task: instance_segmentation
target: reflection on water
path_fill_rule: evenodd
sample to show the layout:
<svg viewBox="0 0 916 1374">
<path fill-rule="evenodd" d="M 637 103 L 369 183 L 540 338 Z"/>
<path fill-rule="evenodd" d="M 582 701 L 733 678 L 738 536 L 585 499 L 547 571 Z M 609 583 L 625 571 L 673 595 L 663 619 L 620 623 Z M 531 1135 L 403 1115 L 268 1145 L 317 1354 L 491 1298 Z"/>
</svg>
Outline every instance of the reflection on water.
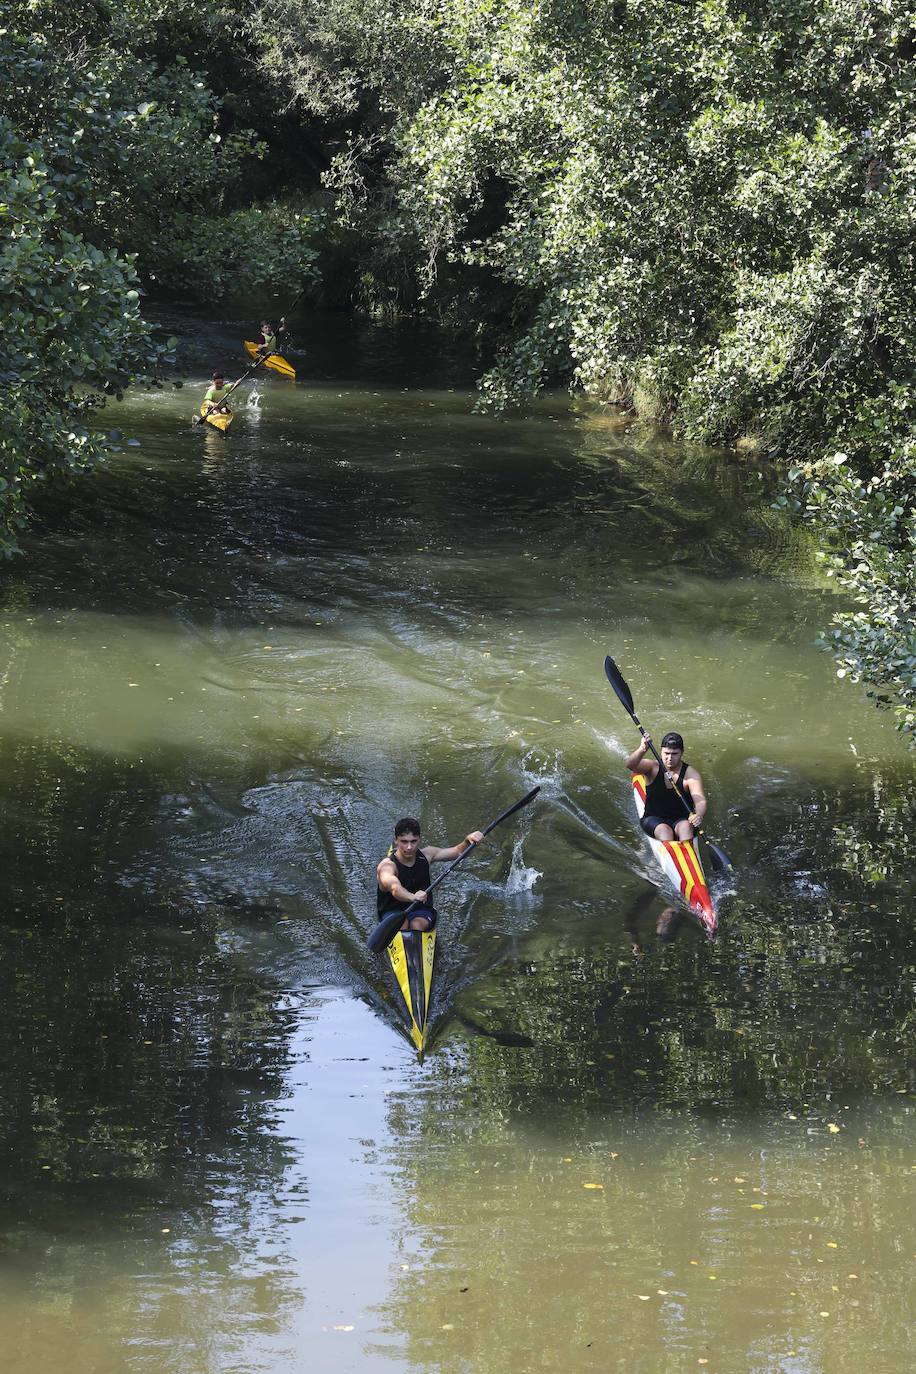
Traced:
<svg viewBox="0 0 916 1374">
<path fill-rule="evenodd" d="M 303 1347 L 329 1370 L 694 1367 L 737 1371 L 905 1367 L 911 1114 L 914 941 L 908 876 L 914 831 L 912 766 L 894 733 L 811 645 L 831 598 L 810 584 L 803 546 L 770 507 L 766 478 L 732 456 L 681 450 L 663 438 L 548 398 L 524 418 L 481 419 L 430 341 L 372 328 L 318 335 L 295 388 L 265 377 L 258 407 L 239 404 L 229 439 L 189 426 L 191 391 L 134 397 L 122 425 L 142 443 L 65 501 L 52 495 L 26 560 L 6 571 L 0 610 L 0 1135 L 3 1141 L 0 1336 L 19 1370 L 301 1370 Z M 374 916 L 374 869 L 397 815 L 418 813 L 432 842 L 450 843 L 540 781 L 543 794 L 442 887 L 432 1056 L 413 1066 L 384 964 L 364 948 Z M 723 924 L 713 944 L 671 908 L 634 822 L 622 758 L 634 736 L 601 671 L 607 651 L 622 664 L 649 729 L 680 728 L 708 786 L 715 829 L 737 866 L 712 882 Z M 211 334 L 208 346 L 227 364 L 236 336 Z"/>
<path fill-rule="evenodd" d="M 390 1296 L 378 1312 L 383 1331 L 406 1333 L 409 1367 L 427 1370 L 606 1370 L 624 1367 L 645 1373 L 670 1368 L 824 1370 L 875 1368 L 887 1374 L 907 1368 L 910 1248 L 904 1240 L 898 1213 L 900 1193 L 911 1179 L 912 1136 L 902 1111 L 812 1107 L 798 1114 L 765 1114 L 752 1123 L 725 1118 L 714 1124 L 611 1106 L 582 1128 L 549 1111 L 535 1124 L 519 1127 L 510 1114 L 470 1113 L 442 1081 L 411 1110 L 392 1109 L 392 1127 L 423 1156 L 400 1186 L 405 1220 Z"/>
</svg>

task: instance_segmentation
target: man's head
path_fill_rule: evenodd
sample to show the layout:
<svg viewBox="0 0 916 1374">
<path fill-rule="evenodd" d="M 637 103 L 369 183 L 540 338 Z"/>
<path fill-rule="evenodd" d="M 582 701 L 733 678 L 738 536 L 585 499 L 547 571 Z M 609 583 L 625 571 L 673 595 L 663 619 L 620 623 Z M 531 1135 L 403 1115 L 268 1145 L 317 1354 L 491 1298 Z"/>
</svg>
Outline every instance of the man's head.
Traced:
<svg viewBox="0 0 916 1374">
<path fill-rule="evenodd" d="M 421 830 L 419 821 L 412 817 L 404 817 L 395 824 L 395 845 L 403 852 L 408 854 L 415 853 L 420 845 Z"/>
<path fill-rule="evenodd" d="M 212 375 L 212 380 L 215 385 L 220 386 L 223 384 L 224 379 L 223 375 L 219 372 L 214 372 Z"/>
<path fill-rule="evenodd" d="M 677 731 L 668 731 L 661 740 L 660 749 L 661 755 L 665 766 L 669 771 L 680 766 L 684 748 L 683 737 Z"/>
</svg>

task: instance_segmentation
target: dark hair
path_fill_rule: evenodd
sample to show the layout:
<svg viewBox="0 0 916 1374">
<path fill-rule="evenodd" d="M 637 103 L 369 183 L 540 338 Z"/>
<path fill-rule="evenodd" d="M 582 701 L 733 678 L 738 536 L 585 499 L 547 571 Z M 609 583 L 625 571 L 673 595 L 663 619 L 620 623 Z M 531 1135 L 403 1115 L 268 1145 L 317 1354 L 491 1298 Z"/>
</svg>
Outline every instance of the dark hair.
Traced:
<svg viewBox="0 0 916 1374">
<path fill-rule="evenodd" d="M 397 821 L 394 829 L 395 839 L 406 834 L 415 834 L 419 836 L 421 832 L 420 822 L 416 818 L 410 817 L 406 817 Z"/>
<path fill-rule="evenodd" d="M 679 749 L 683 751 L 684 745 L 683 737 L 677 731 L 669 731 L 662 737 L 661 744 L 661 748 L 669 747 Z"/>
<path fill-rule="evenodd" d="M 211 380 L 225 380 L 225 373 L 218 371 L 216 371 L 211 374 Z"/>
</svg>

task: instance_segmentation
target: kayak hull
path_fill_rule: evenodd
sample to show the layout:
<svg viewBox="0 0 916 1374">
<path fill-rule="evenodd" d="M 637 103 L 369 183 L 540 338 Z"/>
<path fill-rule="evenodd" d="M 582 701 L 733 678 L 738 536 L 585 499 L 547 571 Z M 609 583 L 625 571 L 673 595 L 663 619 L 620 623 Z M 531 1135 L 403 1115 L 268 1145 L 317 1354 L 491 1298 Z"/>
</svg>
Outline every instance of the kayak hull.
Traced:
<svg viewBox="0 0 916 1374">
<path fill-rule="evenodd" d="M 264 366 L 291 380 L 295 380 L 296 374 L 295 370 L 289 362 L 279 354 L 272 354 L 264 361 Z M 260 351 L 259 345 L 250 341 L 245 341 L 244 346 L 249 356 L 253 359 L 257 357 Z"/>
<path fill-rule="evenodd" d="M 697 918 L 708 936 L 716 934 L 718 920 L 697 846 L 696 841 L 661 841 L 645 835 L 659 865 L 668 881 L 683 902 Z M 634 802 L 640 821 L 645 812 L 646 780 L 643 774 L 632 774 Z"/>
<path fill-rule="evenodd" d="M 201 405 L 199 414 L 205 419 L 207 424 L 225 434 L 232 422 L 233 416 L 231 411 L 225 412 L 208 412 L 208 405 L 205 401 Z"/>
<path fill-rule="evenodd" d="M 421 1061 L 427 1046 L 429 1010 L 435 961 L 436 929 L 426 931 L 398 931 L 388 948 L 388 955 L 408 1020 L 409 1035 Z"/>
</svg>

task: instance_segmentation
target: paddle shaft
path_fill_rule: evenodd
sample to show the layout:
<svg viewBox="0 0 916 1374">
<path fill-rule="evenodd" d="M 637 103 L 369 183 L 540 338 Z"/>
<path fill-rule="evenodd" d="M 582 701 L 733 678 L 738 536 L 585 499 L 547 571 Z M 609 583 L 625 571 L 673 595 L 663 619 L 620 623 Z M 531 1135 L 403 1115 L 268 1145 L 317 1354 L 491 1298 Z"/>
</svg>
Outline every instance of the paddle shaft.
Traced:
<svg viewBox="0 0 916 1374">
<path fill-rule="evenodd" d="M 389 944 L 410 914 L 423 904 L 418 899 L 403 910 L 394 910 L 381 920 L 369 937 L 369 947 L 374 952 L 378 952 Z M 482 831 L 484 837 L 514 813 L 531 802 L 541 788 L 537 786 L 501 814 Z M 427 896 L 455 869 L 462 864 L 479 842 L 473 840 L 429 885 L 426 891 Z"/>
<path fill-rule="evenodd" d="M 285 309 L 283 313 L 280 317 L 280 321 L 284 323 L 306 291 L 307 287 L 303 286 L 290 304 Z M 278 344 L 282 343 L 278 331 L 277 338 Z M 270 354 L 265 356 L 274 356 Z M 284 332 L 288 333 L 288 329 Z"/>
</svg>

